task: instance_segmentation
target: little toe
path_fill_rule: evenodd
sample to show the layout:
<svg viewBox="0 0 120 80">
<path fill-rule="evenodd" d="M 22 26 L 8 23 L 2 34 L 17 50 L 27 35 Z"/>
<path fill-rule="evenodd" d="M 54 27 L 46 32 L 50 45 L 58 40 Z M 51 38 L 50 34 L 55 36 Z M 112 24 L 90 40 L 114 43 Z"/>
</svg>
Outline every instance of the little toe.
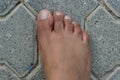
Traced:
<svg viewBox="0 0 120 80">
<path fill-rule="evenodd" d="M 64 28 L 64 14 L 62 12 L 58 11 L 57 10 L 54 14 L 54 31 L 57 32 L 61 32 Z"/>
<path fill-rule="evenodd" d="M 49 31 L 49 33 L 52 29 L 53 23 L 53 17 L 51 13 L 50 12 L 50 11 L 43 9 L 45 10 L 41 10 L 38 15 L 37 20 L 37 30 L 38 32 L 42 32 Z"/>
<path fill-rule="evenodd" d="M 87 32 L 83 30 L 83 42 L 89 44 L 90 38 Z"/>
<path fill-rule="evenodd" d="M 70 16 L 65 16 L 64 20 L 65 26 L 65 30 L 72 33 L 74 28 L 73 23 L 72 25 L 72 20 Z"/>
<path fill-rule="evenodd" d="M 82 40 L 83 37 L 82 34 L 82 29 L 81 29 L 79 24 L 77 22 L 73 22 L 74 28 L 74 33 L 76 36 L 80 36 Z"/>
</svg>

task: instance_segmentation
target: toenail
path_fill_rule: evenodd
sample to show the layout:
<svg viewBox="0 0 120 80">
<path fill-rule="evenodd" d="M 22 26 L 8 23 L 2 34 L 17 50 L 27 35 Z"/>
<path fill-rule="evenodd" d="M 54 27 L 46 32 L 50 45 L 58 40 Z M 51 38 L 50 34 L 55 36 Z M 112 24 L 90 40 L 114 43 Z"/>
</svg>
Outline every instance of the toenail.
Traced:
<svg viewBox="0 0 120 80">
<path fill-rule="evenodd" d="M 55 14 L 59 16 L 60 15 L 62 15 L 61 12 L 56 12 Z"/>
<path fill-rule="evenodd" d="M 76 22 L 71 22 L 74 24 L 76 24 Z"/>
<path fill-rule="evenodd" d="M 65 16 L 64 20 L 65 19 L 67 19 L 71 20 L 71 17 L 69 16 Z"/>
<path fill-rule="evenodd" d="M 48 18 L 48 12 L 46 11 L 41 11 L 40 15 L 40 19 L 43 20 Z"/>
</svg>

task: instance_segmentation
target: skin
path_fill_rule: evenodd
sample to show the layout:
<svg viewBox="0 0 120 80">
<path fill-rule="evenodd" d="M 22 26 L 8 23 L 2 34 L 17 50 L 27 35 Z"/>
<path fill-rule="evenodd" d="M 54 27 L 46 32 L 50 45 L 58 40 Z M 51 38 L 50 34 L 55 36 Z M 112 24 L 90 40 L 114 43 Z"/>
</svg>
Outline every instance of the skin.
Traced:
<svg viewBox="0 0 120 80">
<path fill-rule="evenodd" d="M 90 78 L 91 60 L 91 54 L 89 42 L 89 37 L 86 31 L 82 30 L 77 22 L 73 22 L 70 16 L 64 15 L 62 12 L 58 11 L 54 12 L 53 16 L 50 11 L 46 10 L 43 10 L 39 12 L 37 19 L 37 24 L 38 46 L 42 64 L 46 78 L 46 80 L 89 80 Z"/>
</svg>

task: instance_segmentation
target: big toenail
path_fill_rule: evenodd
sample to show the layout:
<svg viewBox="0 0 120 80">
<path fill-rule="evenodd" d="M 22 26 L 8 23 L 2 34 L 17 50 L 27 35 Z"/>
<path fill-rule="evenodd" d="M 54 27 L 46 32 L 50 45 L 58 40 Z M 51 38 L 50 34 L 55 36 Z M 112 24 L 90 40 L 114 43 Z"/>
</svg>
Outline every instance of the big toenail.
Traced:
<svg viewBox="0 0 120 80">
<path fill-rule="evenodd" d="M 47 19 L 48 17 L 48 12 L 44 11 L 43 10 L 40 14 L 40 19 L 43 20 Z"/>
</svg>

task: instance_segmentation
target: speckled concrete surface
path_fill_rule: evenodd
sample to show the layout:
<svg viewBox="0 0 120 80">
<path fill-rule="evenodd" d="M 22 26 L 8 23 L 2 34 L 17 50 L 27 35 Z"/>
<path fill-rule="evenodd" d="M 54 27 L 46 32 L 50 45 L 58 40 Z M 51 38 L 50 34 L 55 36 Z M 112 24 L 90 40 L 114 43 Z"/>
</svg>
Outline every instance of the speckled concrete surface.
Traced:
<svg viewBox="0 0 120 80">
<path fill-rule="evenodd" d="M 37 50 L 36 32 L 35 31 L 36 27 L 35 22 L 37 13 L 42 9 L 48 9 L 53 12 L 54 11 L 58 10 L 62 11 L 67 15 L 71 15 L 73 19 L 73 20 L 78 21 L 82 28 L 89 32 L 91 38 L 92 58 L 91 80 L 120 80 L 120 49 L 120 10 L 119 3 L 120 5 L 120 0 L 33 0 L 0 0 L 0 80 L 45 80 L 45 78 L 41 67 L 40 58 L 38 55 Z"/>
<path fill-rule="evenodd" d="M 120 53 L 120 22 L 118 22 L 116 23 L 115 19 L 112 17 L 104 7 L 99 7 L 87 18 L 86 23 L 86 29 L 89 33 L 91 37 L 92 56 L 93 57 L 92 62 L 93 62 L 92 69 L 93 71 L 99 79 L 108 71 L 110 71 L 113 67 L 114 69 L 115 65 L 119 64 L 120 56 L 119 51 Z"/>
<path fill-rule="evenodd" d="M 15 6 L 15 4 L 16 6 L 18 2 L 19 4 L 19 0 L 0 0 L 0 16 L 4 16 L 5 15 L 12 10 Z"/>
</svg>

